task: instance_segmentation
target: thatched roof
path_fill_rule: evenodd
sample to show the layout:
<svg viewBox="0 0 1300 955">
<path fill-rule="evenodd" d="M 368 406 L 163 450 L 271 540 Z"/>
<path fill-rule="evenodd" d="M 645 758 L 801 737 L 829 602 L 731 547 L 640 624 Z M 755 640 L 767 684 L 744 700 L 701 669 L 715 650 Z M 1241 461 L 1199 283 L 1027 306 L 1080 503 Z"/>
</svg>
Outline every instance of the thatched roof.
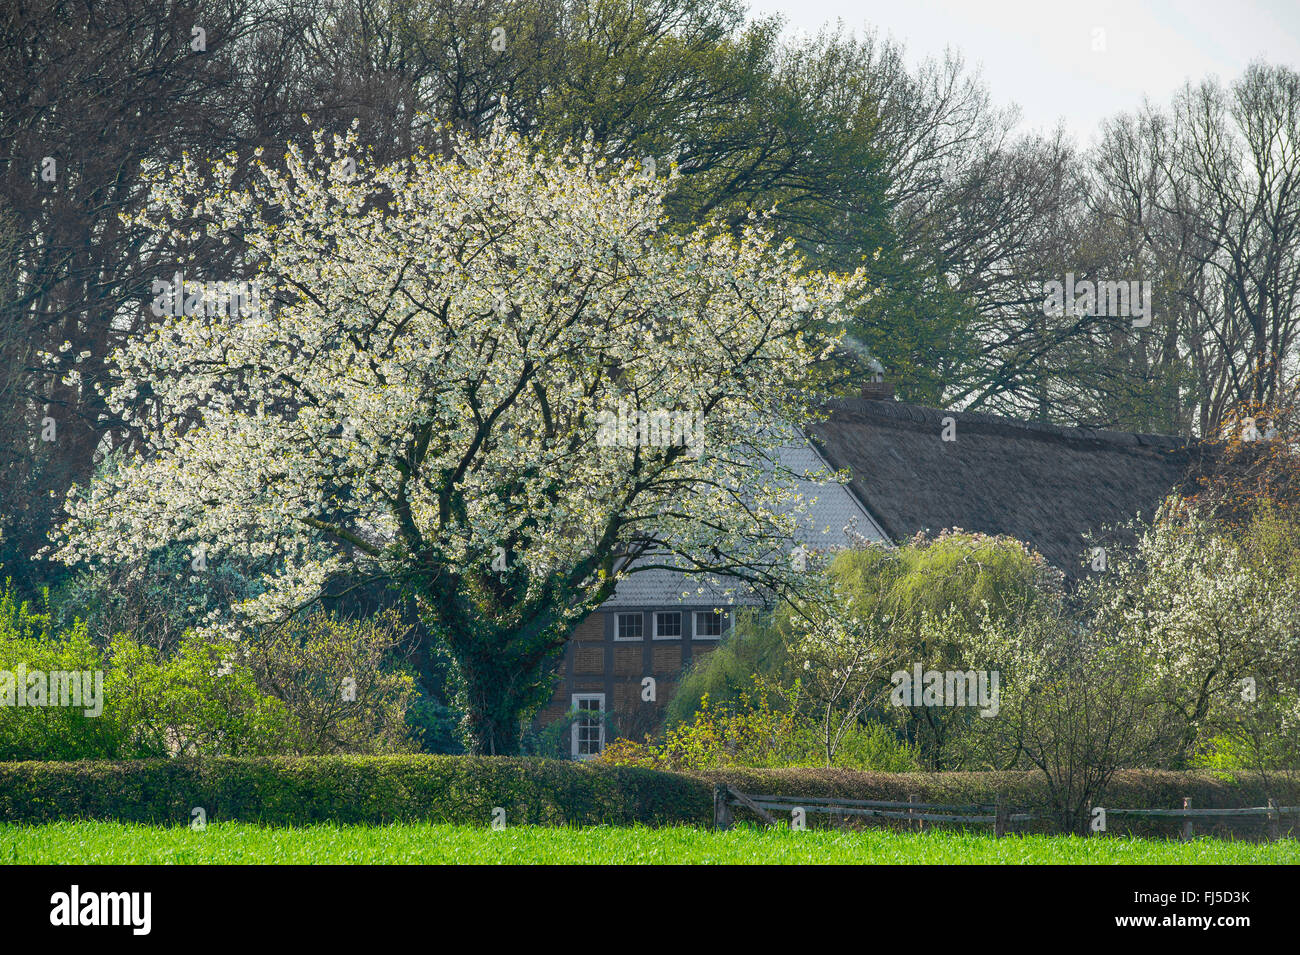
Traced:
<svg viewBox="0 0 1300 955">
<path fill-rule="evenodd" d="M 1083 534 L 1127 522 L 1136 516 L 1150 517 L 1166 494 L 1182 481 L 1194 453 L 1187 439 L 1025 423 L 983 414 L 937 410 L 901 402 L 857 398 L 835 401 L 828 407 L 829 419 L 812 425 L 808 432 L 831 466 L 851 471 L 850 487 L 888 535 L 898 543 L 920 531 L 959 527 L 967 531 L 1010 535 L 1027 542 L 1072 578 L 1081 574 L 1087 545 Z M 955 441 L 942 441 L 945 417 L 955 421 Z"/>
</svg>

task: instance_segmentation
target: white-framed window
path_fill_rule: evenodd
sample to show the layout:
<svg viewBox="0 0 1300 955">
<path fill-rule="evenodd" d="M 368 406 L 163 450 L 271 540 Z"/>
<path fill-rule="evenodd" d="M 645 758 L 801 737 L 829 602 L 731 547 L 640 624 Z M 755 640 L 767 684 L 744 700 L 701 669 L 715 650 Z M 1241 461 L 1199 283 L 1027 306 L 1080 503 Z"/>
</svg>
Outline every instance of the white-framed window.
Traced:
<svg viewBox="0 0 1300 955">
<path fill-rule="evenodd" d="M 625 641 L 640 640 L 644 639 L 643 626 L 643 613 L 637 612 L 635 613 L 618 613 L 616 617 L 614 635 L 615 641 Z"/>
<path fill-rule="evenodd" d="M 605 696 L 602 692 L 593 694 L 572 694 L 572 709 L 578 713 L 571 727 L 571 751 L 574 759 L 589 759 L 599 754 L 602 750 L 605 742 L 603 717 Z"/>
<path fill-rule="evenodd" d="M 682 635 L 682 614 L 678 611 L 670 612 L 655 612 L 654 617 L 654 639 L 680 639 Z"/>
<path fill-rule="evenodd" d="M 695 625 L 694 638 L 699 639 L 720 639 L 727 629 L 729 622 L 729 616 L 728 612 L 704 611 L 695 613 Z"/>
</svg>

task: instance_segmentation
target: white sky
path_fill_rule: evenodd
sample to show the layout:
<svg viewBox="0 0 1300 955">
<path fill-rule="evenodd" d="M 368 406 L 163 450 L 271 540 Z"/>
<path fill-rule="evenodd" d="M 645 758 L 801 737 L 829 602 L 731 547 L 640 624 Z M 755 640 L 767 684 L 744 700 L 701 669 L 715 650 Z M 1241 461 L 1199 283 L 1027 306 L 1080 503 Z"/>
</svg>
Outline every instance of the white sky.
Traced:
<svg viewBox="0 0 1300 955">
<path fill-rule="evenodd" d="M 1041 0 L 747 0 L 753 13 L 783 13 L 789 30 L 812 32 L 839 19 L 851 30 L 869 24 L 906 45 L 909 62 L 940 54 L 948 45 L 961 51 L 969 67 L 979 67 L 997 105 L 1018 104 L 1026 129 L 1049 129 L 1061 122 L 1084 145 L 1090 142 L 1101 118 L 1138 108 L 1145 97 L 1163 105 L 1184 82 L 1217 74 L 1226 84 L 1255 57 L 1300 69 L 1300 0 L 1092 0 L 1087 3 Z M 1093 50 L 1096 30 L 1103 31 L 1104 51 Z"/>
</svg>

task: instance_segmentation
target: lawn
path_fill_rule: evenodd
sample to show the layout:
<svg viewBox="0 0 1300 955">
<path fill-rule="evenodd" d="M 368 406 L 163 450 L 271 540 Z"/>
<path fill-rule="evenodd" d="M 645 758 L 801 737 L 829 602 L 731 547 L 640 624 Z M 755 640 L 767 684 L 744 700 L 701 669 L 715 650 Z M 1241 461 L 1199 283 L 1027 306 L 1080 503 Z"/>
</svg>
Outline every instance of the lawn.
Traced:
<svg viewBox="0 0 1300 955">
<path fill-rule="evenodd" d="M 39 826 L 0 826 L 0 862 L 37 864 L 408 863 L 541 864 L 551 863 L 878 864 L 905 863 L 940 864 L 986 863 L 1005 864 L 1300 864 L 1300 842 L 1288 840 L 1267 844 L 1201 839 L 1186 843 L 1108 837 L 1096 838 L 1029 836 L 998 840 L 981 833 L 946 832 L 904 833 L 876 830 L 853 832 L 738 829 L 722 833 L 683 827 L 659 829 L 602 827 L 567 829 L 521 826 L 502 830 L 434 824 L 406 824 L 379 827 L 320 825 L 304 828 L 272 828 L 240 823 L 212 823 L 205 830 L 98 822 L 65 822 Z"/>
</svg>

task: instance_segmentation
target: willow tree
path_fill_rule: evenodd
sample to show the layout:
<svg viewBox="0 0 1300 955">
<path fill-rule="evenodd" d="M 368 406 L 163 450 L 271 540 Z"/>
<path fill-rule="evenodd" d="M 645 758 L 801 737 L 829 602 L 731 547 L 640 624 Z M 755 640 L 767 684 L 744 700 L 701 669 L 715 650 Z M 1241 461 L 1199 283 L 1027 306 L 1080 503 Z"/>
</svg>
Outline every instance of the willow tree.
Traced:
<svg viewBox="0 0 1300 955">
<path fill-rule="evenodd" d="M 662 203 L 672 177 L 652 177 L 635 161 L 610 162 L 591 142 L 547 154 L 500 127 L 483 141 L 451 137 L 449 150 L 376 166 L 352 138 L 316 136 L 313 149 L 287 151 L 282 165 L 261 164 L 252 186 L 233 187 L 235 161 L 176 164 L 153 177 L 151 204 L 139 217 L 160 244 L 197 231 L 242 237 L 251 253 L 248 276 L 163 277 L 154 285 L 157 325 L 112 355 L 118 381 L 105 397 L 140 436 L 115 452 L 93 482 L 70 493 L 57 554 L 68 563 L 135 560 L 181 541 L 201 569 L 228 555 L 268 566 L 260 593 L 205 624 L 235 639 L 249 627 L 286 618 L 313 602 L 336 577 L 391 581 L 409 594 L 456 663 L 468 734 L 477 752 L 516 753 L 521 719 L 550 694 L 549 674 L 575 623 L 602 603 L 626 576 L 665 565 L 736 586 L 781 586 L 790 572 L 787 541 L 799 507 L 793 479 L 776 461 L 782 423 L 808 416 L 813 395 L 798 385 L 833 343 L 826 338 L 847 298 L 863 294 L 863 277 L 812 273 L 789 243 L 776 244 L 759 214 L 735 230 L 710 222 L 686 234 L 667 232 Z M 213 300 L 216 280 L 258 281 L 261 295 L 239 303 Z"/>
</svg>

